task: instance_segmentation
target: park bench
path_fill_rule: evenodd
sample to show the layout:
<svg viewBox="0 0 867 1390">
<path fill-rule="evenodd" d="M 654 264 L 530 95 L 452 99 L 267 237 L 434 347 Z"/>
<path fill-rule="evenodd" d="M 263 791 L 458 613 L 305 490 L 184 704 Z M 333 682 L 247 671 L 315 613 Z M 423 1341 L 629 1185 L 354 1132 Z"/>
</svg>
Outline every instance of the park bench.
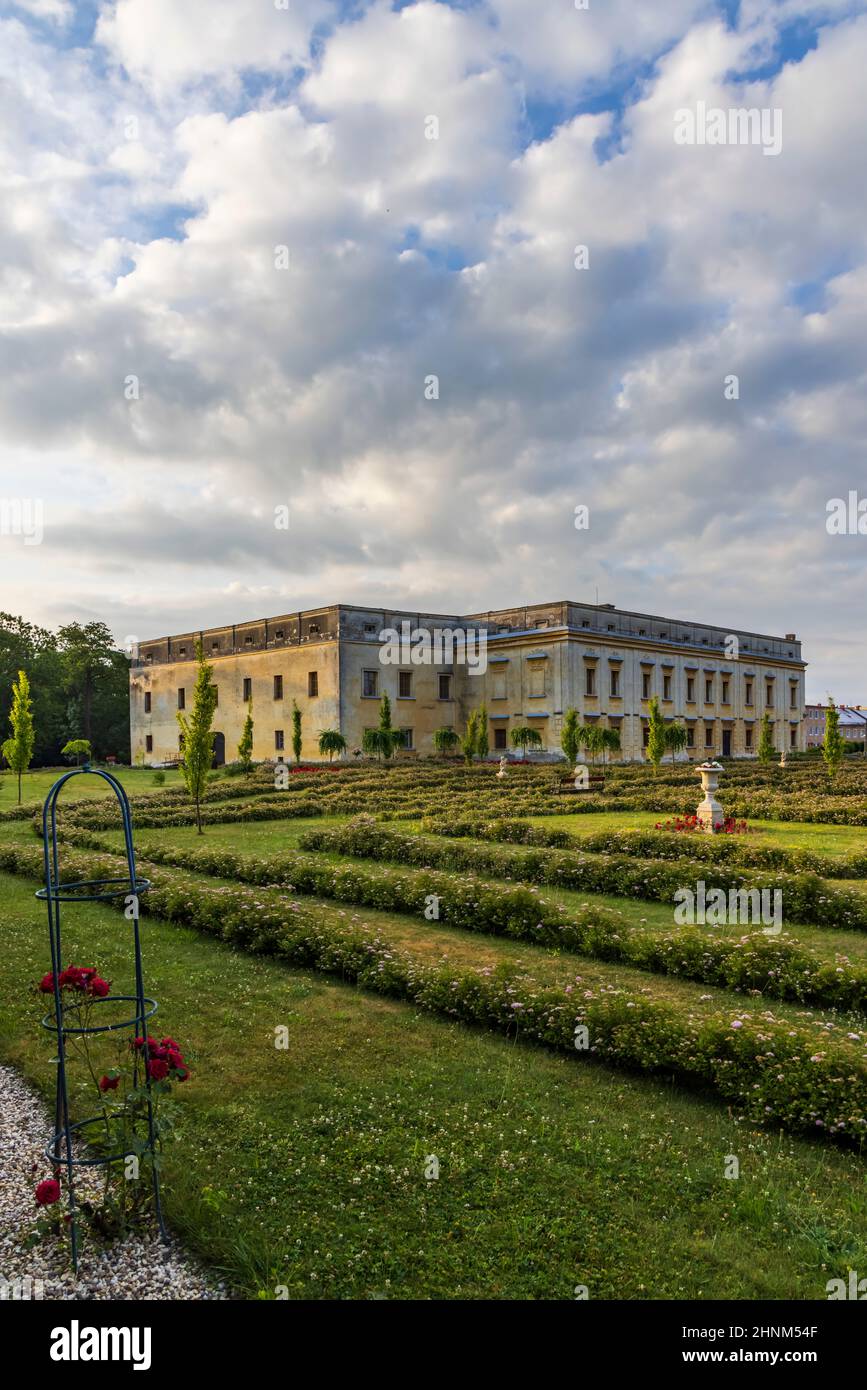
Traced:
<svg viewBox="0 0 867 1390">
<path fill-rule="evenodd" d="M 568 776 L 559 778 L 554 785 L 554 794 L 575 794 L 587 792 L 598 792 L 604 790 L 604 773 L 590 771 L 588 778 L 587 786 L 576 786 L 574 773 Z"/>
</svg>

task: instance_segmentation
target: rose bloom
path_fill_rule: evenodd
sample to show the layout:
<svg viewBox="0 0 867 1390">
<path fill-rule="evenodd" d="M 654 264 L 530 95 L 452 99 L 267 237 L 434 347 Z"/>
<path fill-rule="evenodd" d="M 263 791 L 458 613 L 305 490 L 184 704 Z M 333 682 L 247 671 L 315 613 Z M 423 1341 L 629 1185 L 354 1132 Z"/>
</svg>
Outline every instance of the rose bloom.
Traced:
<svg viewBox="0 0 867 1390">
<path fill-rule="evenodd" d="M 35 1190 L 35 1197 L 37 1204 L 41 1206 L 50 1205 L 59 1200 L 61 1191 L 59 1182 L 54 1179 L 48 1179 L 39 1183 Z"/>
<path fill-rule="evenodd" d="M 99 1089 L 104 1092 L 111 1090 L 118 1088 L 120 1077 L 111 1078 L 104 1074 L 100 1079 L 99 1084 Z"/>
<path fill-rule="evenodd" d="M 53 993 L 54 989 L 54 976 L 53 972 L 48 972 L 41 980 L 39 984 L 39 990 L 44 993 Z"/>
<path fill-rule="evenodd" d="M 96 997 L 103 998 L 108 996 L 110 992 L 111 982 L 106 981 L 100 977 L 96 976 L 89 982 L 88 988 L 88 992 Z"/>
<path fill-rule="evenodd" d="M 147 1068 L 148 1074 L 152 1080 L 162 1080 L 166 1078 L 169 1070 L 168 1063 L 162 1059 L 158 1058 L 147 1062 Z"/>
</svg>

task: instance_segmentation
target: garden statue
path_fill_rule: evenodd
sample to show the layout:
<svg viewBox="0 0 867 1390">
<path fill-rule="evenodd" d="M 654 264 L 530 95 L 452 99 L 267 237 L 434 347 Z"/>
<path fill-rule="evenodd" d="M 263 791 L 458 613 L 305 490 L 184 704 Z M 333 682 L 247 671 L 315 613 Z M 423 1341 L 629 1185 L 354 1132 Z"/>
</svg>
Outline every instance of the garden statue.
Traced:
<svg viewBox="0 0 867 1390">
<path fill-rule="evenodd" d="M 496 775 L 498 779 L 503 779 L 506 775 L 508 764 L 508 759 L 504 754 L 499 761 L 499 770 Z"/>
<path fill-rule="evenodd" d="M 723 770 L 722 766 L 715 760 L 710 760 L 700 765 L 696 769 L 701 777 L 704 798 L 697 808 L 696 817 L 703 830 L 712 833 L 724 825 L 725 817 L 723 810 L 715 796 L 718 787 L 719 777 Z"/>
<path fill-rule="evenodd" d="M 780 755 L 779 766 L 784 769 L 787 765 L 787 757 L 785 749 L 782 749 Z"/>
</svg>

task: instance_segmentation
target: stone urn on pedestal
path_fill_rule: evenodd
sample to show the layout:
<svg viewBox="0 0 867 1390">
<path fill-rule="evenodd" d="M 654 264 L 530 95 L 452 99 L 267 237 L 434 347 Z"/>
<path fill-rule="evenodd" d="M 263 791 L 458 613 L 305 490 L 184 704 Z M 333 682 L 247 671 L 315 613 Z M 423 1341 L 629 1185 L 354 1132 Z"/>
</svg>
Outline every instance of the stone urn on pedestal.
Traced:
<svg viewBox="0 0 867 1390">
<path fill-rule="evenodd" d="M 714 760 L 709 760 L 697 766 L 697 771 L 701 777 L 704 798 L 697 808 L 696 815 L 702 829 L 710 834 L 724 826 L 725 814 L 715 795 L 718 788 L 719 778 L 724 768 Z"/>
</svg>

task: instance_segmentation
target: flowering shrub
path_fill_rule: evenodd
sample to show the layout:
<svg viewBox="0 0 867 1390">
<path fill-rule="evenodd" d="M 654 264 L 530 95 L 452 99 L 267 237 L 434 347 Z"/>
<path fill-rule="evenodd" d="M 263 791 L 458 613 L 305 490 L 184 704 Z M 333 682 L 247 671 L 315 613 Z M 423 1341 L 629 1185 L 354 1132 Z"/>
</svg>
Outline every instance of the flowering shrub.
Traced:
<svg viewBox="0 0 867 1390">
<path fill-rule="evenodd" d="M 90 1148 L 98 1155 L 134 1156 L 146 1164 L 157 1161 L 167 1129 L 163 1112 L 173 1082 L 187 1080 L 190 1070 L 175 1039 L 138 1038 L 125 1043 L 118 1032 L 95 1034 L 84 1031 L 66 1036 L 66 1062 L 82 1061 L 98 1098 L 98 1111 L 85 1119 Z M 80 1199 L 76 1205 L 91 1230 L 104 1238 L 122 1235 L 133 1226 L 140 1226 L 149 1214 L 151 1186 L 139 1172 L 134 1183 L 110 1161 L 102 1169 L 104 1179 L 101 1200 Z M 110 986 L 93 967 L 68 966 L 57 976 L 57 986 L 69 1001 L 63 1007 L 75 1009 L 77 1029 L 88 1030 L 100 1000 L 111 1003 Z M 54 1207 L 61 1195 L 62 1168 L 55 1166 L 54 1177 L 38 1182 L 34 1195 L 38 1208 Z M 63 1231 L 65 1218 L 47 1210 L 33 1228 L 27 1243 Z M 100 1075 L 95 1055 L 98 1048 L 113 1047 L 116 1064 Z M 40 994 L 55 994 L 55 975 L 49 972 L 36 986 Z M 149 1106 L 157 1152 L 151 1156 L 147 1146 Z"/>
<path fill-rule="evenodd" d="M 704 825 L 697 815 L 677 816 L 673 821 L 657 822 L 654 829 L 683 833 L 707 833 Z M 740 834 L 759 833 L 755 828 L 748 826 L 747 820 L 737 820 L 729 815 L 724 820 L 721 826 L 715 827 L 714 834 Z"/>
</svg>

